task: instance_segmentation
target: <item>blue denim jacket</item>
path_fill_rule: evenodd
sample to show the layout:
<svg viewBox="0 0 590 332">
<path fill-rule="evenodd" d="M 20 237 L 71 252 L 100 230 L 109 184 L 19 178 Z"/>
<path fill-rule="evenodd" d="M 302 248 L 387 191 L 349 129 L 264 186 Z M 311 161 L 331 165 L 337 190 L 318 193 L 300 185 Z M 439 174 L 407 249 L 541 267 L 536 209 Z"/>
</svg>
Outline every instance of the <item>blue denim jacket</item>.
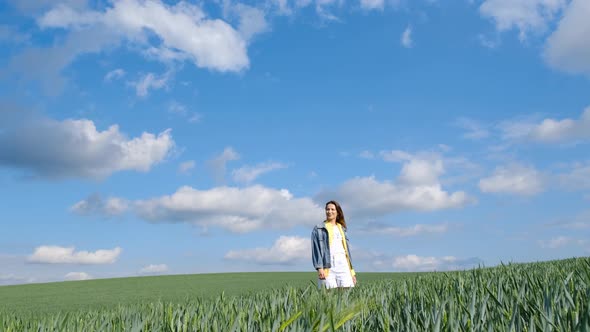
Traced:
<svg viewBox="0 0 590 332">
<path fill-rule="evenodd" d="M 329 242 L 329 235 L 324 223 L 314 226 L 314 228 L 311 234 L 312 260 L 313 265 L 316 270 L 321 268 L 323 269 L 327 268 L 331 268 L 331 264 Z M 347 254 L 351 269 L 353 272 L 352 261 L 350 253 L 349 237 L 348 236 L 345 228 L 343 228 L 346 242 Z"/>
</svg>

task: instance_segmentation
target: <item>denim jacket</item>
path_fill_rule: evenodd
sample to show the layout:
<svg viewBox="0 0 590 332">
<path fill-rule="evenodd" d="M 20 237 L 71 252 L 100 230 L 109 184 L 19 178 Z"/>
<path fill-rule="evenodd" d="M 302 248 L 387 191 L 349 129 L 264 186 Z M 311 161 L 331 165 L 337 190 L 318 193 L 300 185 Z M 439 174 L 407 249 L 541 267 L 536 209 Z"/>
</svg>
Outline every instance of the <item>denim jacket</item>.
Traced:
<svg viewBox="0 0 590 332">
<path fill-rule="evenodd" d="M 314 227 L 314 228 L 311 234 L 312 262 L 315 269 L 327 269 L 331 268 L 331 260 L 328 231 L 326 228 L 325 223 L 323 223 Z M 345 240 L 346 240 L 346 254 L 353 277 L 355 274 L 353 267 L 350 253 L 349 238 L 346 232 L 346 228 L 343 228 Z"/>
</svg>

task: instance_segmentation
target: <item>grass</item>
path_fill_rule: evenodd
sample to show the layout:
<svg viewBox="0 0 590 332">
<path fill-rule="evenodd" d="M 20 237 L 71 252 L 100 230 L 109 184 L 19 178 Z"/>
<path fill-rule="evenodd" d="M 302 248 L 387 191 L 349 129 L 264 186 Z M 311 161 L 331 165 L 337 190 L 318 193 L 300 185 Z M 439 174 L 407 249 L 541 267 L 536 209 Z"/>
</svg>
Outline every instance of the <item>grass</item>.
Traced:
<svg viewBox="0 0 590 332">
<path fill-rule="evenodd" d="M 229 273 L 137 277 L 60 282 L 9 286 L 0 286 L 0 311 L 8 311 L 18 314 L 43 314 L 111 308 L 118 305 L 131 305 L 156 302 L 177 303 L 184 303 L 188 300 L 196 298 L 213 299 L 223 292 L 230 297 L 250 294 L 264 290 L 289 286 L 301 288 L 316 282 L 316 274 L 312 272 L 269 272 L 265 273 Z M 378 280 L 408 278 L 419 274 L 415 273 L 360 273 L 358 276 L 359 282 L 368 283 Z"/>
</svg>

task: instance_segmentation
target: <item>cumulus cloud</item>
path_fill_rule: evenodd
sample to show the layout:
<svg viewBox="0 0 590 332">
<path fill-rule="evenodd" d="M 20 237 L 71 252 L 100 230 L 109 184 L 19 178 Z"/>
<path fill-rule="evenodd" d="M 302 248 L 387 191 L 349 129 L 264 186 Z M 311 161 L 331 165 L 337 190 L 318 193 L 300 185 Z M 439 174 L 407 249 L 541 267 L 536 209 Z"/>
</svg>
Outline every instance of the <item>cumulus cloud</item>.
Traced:
<svg viewBox="0 0 590 332">
<path fill-rule="evenodd" d="M 171 6 L 159 1 L 126 0 L 115 2 L 103 11 L 81 11 L 65 6 L 57 6 L 38 19 L 38 23 L 43 28 L 66 28 L 79 29 L 88 26 L 100 24 L 103 28 L 119 32 L 121 36 L 139 43 L 149 43 L 146 33 L 148 31 L 160 38 L 160 48 L 183 53 L 199 67 L 223 71 L 238 71 L 246 68 L 249 64 L 246 52 L 246 43 L 239 33 L 227 23 L 221 20 L 208 18 L 204 11 L 198 6 L 183 2 Z"/>
<path fill-rule="evenodd" d="M 165 264 L 151 264 L 146 266 L 145 266 L 138 272 L 141 274 L 160 274 L 164 273 L 168 271 L 168 266 Z"/>
<path fill-rule="evenodd" d="M 84 280 L 89 280 L 94 278 L 86 272 L 68 272 L 64 277 L 65 280 L 71 281 Z"/>
<path fill-rule="evenodd" d="M 478 258 L 465 258 L 463 259 L 452 256 L 444 256 L 440 257 L 430 256 L 419 256 L 414 254 L 390 256 L 377 253 L 372 253 L 367 256 L 370 256 L 370 264 L 375 270 L 390 271 L 417 272 L 463 270 L 475 267 L 481 264 L 482 260 Z"/>
<path fill-rule="evenodd" d="M 590 107 L 587 107 L 582 113 L 579 119 L 573 119 L 569 118 L 561 119 L 546 118 L 539 122 L 529 121 L 508 121 L 504 122 L 499 126 L 505 139 L 525 141 L 530 141 L 542 143 L 556 143 L 580 140 L 585 140 L 590 139 Z"/>
<path fill-rule="evenodd" d="M 548 38 L 545 46 L 544 57 L 547 63 L 553 67 L 571 73 L 581 73 L 590 74 L 590 39 L 587 37 L 590 33 L 590 21 L 586 18 L 590 17 L 590 2 L 586 0 L 572 0 L 569 6 L 566 10 L 557 28 Z"/>
<path fill-rule="evenodd" d="M 312 226 L 323 219 L 323 209 L 308 198 L 294 198 L 288 190 L 279 190 L 257 185 L 244 188 L 226 187 L 218 187 L 207 190 L 200 190 L 185 186 L 177 190 L 174 194 L 146 200 L 134 201 L 135 212 L 142 218 L 151 222 L 184 222 L 204 226 L 218 226 L 234 232 L 247 232 L 263 228 L 288 228 L 298 225 Z"/>
<path fill-rule="evenodd" d="M 519 31 L 519 40 L 524 41 L 529 33 L 542 33 L 546 31 L 548 25 L 567 4 L 567 0 L 485 0 L 479 8 L 480 14 L 485 17 L 492 19 L 495 23 L 497 30 L 502 31 L 506 31 L 514 28 Z"/>
<path fill-rule="evenodd" d="M 287 165 L 281 163 L 275 162 L 267 162 L 252 166 L 244 166 L 240 168 L 233 171 L 232 173 L 234 181 L 241 183 L 250 183 L 260 176 L 264 174 L 275 170 L 287 168 Z"/>
<path fill-rule="evenodd" d="M 273 264 L 282 265 L 287 265 L 294 264 L 298 262 L 305 261 L 310 259 L 310 239 L 294 236 L 280 236 L 270 248 L 260 248 L 240 250 L 232 250 L 226 253 L 224 258 L 230 260 L 236 260 L 254 263 L 264 265 L 269 265 Z"/>
<path fill-rule="evenodd" d="M 78 202 L 70 208 L 71 212 L 81 215 L 100 215 L 109 217 L 119 215 L 127 211 L 129 204 L 127 200 L 115 197 L 111 197 L 104 199 L 98 194 L 93 194 L 86 199 Z"/>
<path fill-rule="evenodd" d="M 364 177 L 356 177 L 345 182 L 333 190 L 324 190 L 317 195 L 320 201 L 334 199 L 345 205 L 352 215 L 363 217 L 375 217 L 406 210 L 429 211 L 451 208 L 459 208 L 475 200 L 464 192 L 460 191 L 449 193 L 442 188 L 439 178 L 445 171 L 443 159 L 435 154 L 418 154 L 414 155 L 400 150 L 382 151 L 379 154 L 383 160 L 390 162 L 403 162 L 402 169 L 396 181 L 377 181 L 374 176 Z"/>
<path fill-rule="evenodd" d="M 471 267 L 480 261 L 472 259 L 466 260 L 461 260 L 453 256 L 435 257 L 423 257 L 415 255 L 407 255 L 405 256 L 398 256 L 393 259 L 392 265 L 395 269 L 409 271 L 430 271 L 453 270 L 459 270 Z"/>
<path fill-rule="evenodd" d="M 112 264 L 117 260 L 122 251 L 121 247 L 117 247 L 113 249 L 104 249 L 93 252 L 85 251 L 78 251 L 76 252 L 74 247 L 46 246 L 41 246 L 36 248 L 33 254 L 29 256 L 27 260 L 31 263 L 52 264 Z"/>
<path fill-rule="evenodd" d="M 239 159 L 240 155 L 231 147 L 226 147 L 222 153 L 207 162 L 212 172 L 215 179 L 218 183 L 224 182 L 225 175 L 226 171 L 226 164 L 230 161 L 234 161 Z"/>
<path fill-rule="evenodd" d="M 489 193 L 506 193 L 526 196 L 538 194 L 544 190 L 544 179 L 542 174 L 534 168 L 517 164 L 511 164 L 507 166 L 500 166 L 496 168 L 492 176 L 479 180 L 479 187 L 482 192 Z"/>
<path fill-rule="evenodd" d="M 238 21 L 238 31 L 247 42 L 255 36 L 261 33 L 268 31 L 270 28 L 266 20 L 264 11 L 260 9 L 241 3 L 233 3 L 227 0 L 223 2 L 224 8 L 225 16 L 231 19 L 236 17 Z"/>
<path fill-rule="evenodd" d="M 407 26 L 405 30 L 403 32 L 401 36 L 401 43 L 404 47 L 409 48 L 411 48 L 413 45 L 412 34 L 412 28 L 411 26 Z"/>
<path fill-rule="evenodd" d="M 370 224 L 359 231 L 362 233 L 373 233 L 381 235 L 401 237 L 420 236 L 418 235 L 429 234 L 446 233 L 449 229 L 449 223 L 442 223 L 440 224 L 416 224 L 412 226 L 403 227 L 383 225 L 379 224 Z"/>
<path fill-rule="evenodd" d="M 47 48 L 31 48 L 14 57 L 11 68 L 31 79 L 41 79 L 48 93 L 57 94 L 64 82 L 60 75 L 62 70 L 82 54 L 97 53 L 109 48 L 115 48 L 121 45 L 129 45 L 129 49 L 149 56 L 166 63 L 173 61 L 189 61 L 198 67 L 223 72 L 239 72 L 250 67 L 247 52 L 248 39 L 260 31 L 262 22 L 257 12 L 244 10 L 239 31 L 223 20 L 209 17 L 200 6 L 183 1 L 171 5 L 155 0 L 122 0 L 108 3 L 100 9 L 94 10 L 84 6 L 75 6 L 67 2 L 48 4 L 42 7 L 44 12 L 36 16 L 38 26 L 42 29 L 59 29 L 66 30 L 67 34 L 62 40 Z"/>
<path fill-rule="evenodd" d="M 25 117 L 14 121 L 8 120 L 0 125 L 0 165 L 10 167 L 20 168 L 28 171 L 34 176 L 45 178 L 104 178 L 117 171 L 132 170 L 146 172 L 150 170 L 152 166 L 164 160 L 175 146 L 170 130 L 166 130 L 157 135 L 145 132 L 140 136 L 129 139 L 120 131 L 116 124 L 103 131 L 97 130 L 93 121 L 84 119 L 68 119 L 61 121 L 38 117 Z"/>
</svg>

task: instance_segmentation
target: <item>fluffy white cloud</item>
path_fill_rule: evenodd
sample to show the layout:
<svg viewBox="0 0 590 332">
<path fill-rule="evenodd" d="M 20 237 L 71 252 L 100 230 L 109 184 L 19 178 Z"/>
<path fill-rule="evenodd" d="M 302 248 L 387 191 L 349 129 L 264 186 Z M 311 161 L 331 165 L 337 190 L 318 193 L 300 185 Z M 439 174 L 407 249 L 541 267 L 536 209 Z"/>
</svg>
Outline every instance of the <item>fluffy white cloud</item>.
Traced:
<svg viewBox="0 0 590 332">
<path fill-rule="evenodd" d="M 205 226 L 219 226 L 234 232 L 247 232 L 262 228 L 289 228 L 296 225 L 302 225 L 311 226 L 323 220 L 323 209 L 308 198 L 295 198 L 286 190 L 278 190 L 257 185 L 244 188 L 226 187 L 218 187 L 207 190 L 200 190 L 185 186 L 180 188 L 172 195 L 145 200 L 135 201 L 134 206 L 137 214 L 142 218 L 151 222 L 185 222 Z"/>
<path fill-rule="evenodd" d="M 130 139 L 120 132 L 116 124 L 103 131 L 98 131 L 93 122 L 85 119 L 77 120 L 69 119 L 61 121 L 35 117 L 28 117 L 19 121 L 8 121 L 0 125 L 0 165 L 25 169 L 31 172 L 35 176 L 50 178 L 70 178 L 74 177 L 91 178 L 104 178 L 115 172 L 124 170 L 149 171 L 151 167 L 165 159 L 175 146 L 170 130 L 166 130 L 158 135 L 144 132 L 141 136 Z"/>
<path fill-rule="evenodd" d="M 244 166 L 240 168 L 233 171 L 232 173 L 234 181 L 241 183 L 250 183 L 260 176 L 271 171 L 285 168 L 288 166 L 282 163 L 274 162 L 267 162 L 252 166 Z"/>
<path fill-rule="evenodd" d="M 586 0 L 572 0 L 556 30 L 551 34 L 547 40 L 544 52 L 544 57 L 548 64 L 555 68 L 572 73 L 581 73 L 590 74 L 590 40 L 588 36 L 590 33 L 590 22 L 587 17 L 590 17 L 590 2 Z"/>
<path fill-rule="evenodd" d="M 94 278 L 86 272 L 68 272 L 64 277 L 64 279 L 69 281 L 84 280 L 89 280 Z"/>
<path fill-rule="evenodd" d="M 297 263 L 297 262 L 310 260 L 311 256 L 310 255 L 311 249 L 310 239 L 294 236 L 280 236 L 270 248 L 260 248 L 241 250 L 232 250 L 226 253 L 225 259 L 243 261 L 266 265 L 273 264 L 287 265 Z"/>
<path fill-rule="evenodd" d="M 43 28 L 61 28 L 82 29 L 88 26 L 100 25 L 103 29 L 107 29 L 117 34 L 119 38 L 125 38 L 142 45 L 151 47 L 147 34 L 151 33 L 159 37 L 161 44 L 158 48 L 171 52 L 180 53 L 184 56 L 191 59 L 198 67 L 224 71 L 239 71 L 248 67 L 249 61 L 246 52 L 246 40 L 233 28 L 227 23 L 218 19 L 209 19 L 200 7 L 186 2 L 180 2 L 172 6 L 156 0 L 125 0 L 112 3 L 112 7 L 108 7 L 103 11 L 79 10 L 63 5 L 57 6 L 39 18 L 37 23 Z"/>
<path fill-rule="evenodd" d="M 411 48 L 413 45 L 412 34 L 412 30 L 411 26 L 407 26 L 405 30 L 403 32 L 401 36 L 401 44 L 405 47 L 407 48 Z"/>
<path fill-rule="evenodd" d="M 496 28 L 500 31 L 505 31 L 514 28 L 519 29 L 519 36 L 520 40 L 525 40 L 528 33 L 532 32 L 541 33 L 545 31 L 548 25 L 555 17 L 567 4 L 567 0 L 485 0 L 481 5 L 479 9 L 481 15 L 495 20 Z"/>
<path fill-rule="evenodd" d="M 358 177 L 347 181 L 333 191 L 322 192 L 319 196 L 327 200 L 331 198 L 336 200 L 347 207 L 347 211 L 356 216 L 366 216 L 370 217 L 379 216 L 406 210 L 430 211 L 442 209 L 461 207 L 473 201 L 468 195 L 461 191 L 450 194 L 442 189 L 441 184 L 421 185 L 399 185 L 388 181 L 380 182 L 372 177 Z"/>
<path fill-rule="evenodd" d="M 94 252 L 84 251 L 80 251 L 76 252 L 74 247 L 46 246 L 41 246 L 36 248 L 33 254 L 28 257 L 28 261 L 32 263 L 55 264 L 112 264 L 117 260 L 122 251 L 120 247 L 108 250 L 109 249 L 98 250 Z"/>
<path fill-rule="evenodd" d="M 507 193 L 519 195 L 532 195 L 540 193 L 544 190 L 544 182 L 543 175 L 533 167 L 529 167 L 517 164 L 513 164 L 506 166 L 500 166 L 496 168 L 492 176 L 479 180 L 479 187 L 482 192 L 491 193 Z"/>
<path fill-rule="evenodd" d="M 105 200 L 98 194 L 93 194 L 86 199 L 78 202 L 71 207 L 69 211 L 82 215 L 98 215 L 110 217 L 122 214 L 128 209 L 129 205 L 128 201 L 117 197 L 110 197 Z"/>
<path fill-rule="evenodd" d="M 374 217 L 407 210 L 430 211 L 434 210 L 461 207 L 475 200 L 462 191 L 449 193 L 442 188 L 439 178 L 445 172 L 443 160 L 437 154 L 423 153 L 414 155 L 400 150 L 380 151 L 380 157 L 389 162 L 403 162 L 402 170 L 396 181 L 377 181 L 374 176 L 366 177 L 356 177 L 345 182 L 333 190 L 326 190 L 319 193 L 318 197 L 325 201 L 334 199 L 346 206 L 347 213 L 362 217 Z"/>
<path fill-rule="evenodd" d="M 366 233 L 373 233 L 381 235 L 388 235 L 400 237 L 404 237 L 417 236 L 425 234 L 442 233 L 446 233 L 449 229 L 449 223 L 443 223 L 441 224 L 417 224 L 412 226 L 404 227 L 370 224 L 359 232 Z"/>
<path fill-rule="evenodd" d="M 527 121 L 508 121 L 501 124 L 500 129 L 505 139 L 530 141 L 544 143 L 555 143 L 579 140 L 590 139 L 590 107 L 587 107 L 582 113 L 579 119 L 572 119 L 568 118 L 562 119 L 558 119 L 546 118 L 539 122 Z"/>
<path fill-rule="evenodd" d="M 393 271 L 421 272 L 426 271 L 438 271 L 461 270 L 472 268 L 481 263 L 481 259 L 475 258 L 462 259 L 452 256 L 435 257 L 433 256 L 419 256 L 414 254 L 404 255 L 400 255 L 391 257 L 387 255 L 372 254 L 373 258 L 371 261 L 371 266 L 377 270 Z"/>
<path fill-rule="evenodd" d="M 159 274 L 164 273 L 168 271 L 168 266 L 165 264 L 151 264 L 146 266 L 145 266 L 140 270 L 140 274 Z"/>
</svg>

